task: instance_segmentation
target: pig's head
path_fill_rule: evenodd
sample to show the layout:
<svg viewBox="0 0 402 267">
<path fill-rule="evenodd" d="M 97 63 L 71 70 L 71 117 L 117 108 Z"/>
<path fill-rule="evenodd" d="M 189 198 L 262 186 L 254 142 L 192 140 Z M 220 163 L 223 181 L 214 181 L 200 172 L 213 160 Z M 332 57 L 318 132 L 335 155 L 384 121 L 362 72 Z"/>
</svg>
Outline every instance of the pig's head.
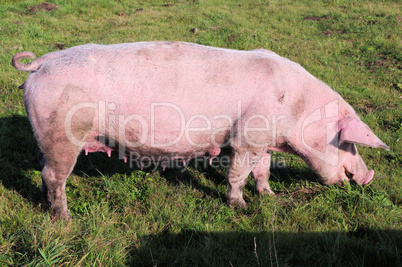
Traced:
<svg viewBox="0 0 402 267">
<path fill-rule="evenodd" d="M 357 150 L 356 144 L 376 148 L 381 148 L 389 150 L 389 147 L 380 140 L 372 131 L 369 127 L 356 117 L 351 117 L 347 116 L 339 120 L 336 125 L 336 132 L 335 136 L 329 144 L 327 142 L 325 156 L 321 155 L 314 155 L 314 153 L 309 153 L 306 160 L 317 173 L 321 176 L 323 183 L 328 184 L 342 184 L 345 180 L 349 180 L 348 175 L 357 183 L 361 185 L 367 184 L 374 178 L 374 170 L 368 170 Z"/>
</svg>

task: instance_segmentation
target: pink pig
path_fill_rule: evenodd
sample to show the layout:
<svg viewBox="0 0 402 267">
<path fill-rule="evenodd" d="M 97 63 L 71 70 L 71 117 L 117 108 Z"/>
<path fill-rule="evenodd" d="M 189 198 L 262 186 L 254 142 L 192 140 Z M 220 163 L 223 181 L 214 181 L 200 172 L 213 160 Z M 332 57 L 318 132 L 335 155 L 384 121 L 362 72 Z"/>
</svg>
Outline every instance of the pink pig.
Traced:
<svg viewBox="0 0 402 267">
<path fill-rule="evenodd" d="M 27 64 L 19 63 L 21 58 L 36 58 L 32 52 L 17 53 L 12 60 L 12 64 L 17 70 L 31 72 L 23 85 L 25 106 L 37 140 L 45 160 L 42 176 L 42 190 L 51 204 L 51 213 L 54 218 L 70 219 L 71 215 L 67 207 L 65 185 L 80 152 L 106 152 L 117 151 L 124 160 L 133 155 L 166 162 L 170 160 L 184 160 L 195 157 L 219 155 L 221 146 L 231 146 L 232 154 L 228 177 L 228 205 L 246 205 L 242 195 L 242 189 L 246 183 L 248 175 L 252 172 L 258 193 L 273 193 L 268 184 L 270 160 L 270 151 L 289 152 L 301 156 L 326 184 L 343 183 L 348 172 L 358 184 L 365 185 L 373 179 L 374 171 L 367 169 L 354 144 L 390 150 L 359 118 L 351 107 L 335 92 L 296 63 L 267 50 L 241 51 L 217 48 L 182 42 L 141 42 L 110 45 L 87 44 L 48 54 Z"/>
</svg>

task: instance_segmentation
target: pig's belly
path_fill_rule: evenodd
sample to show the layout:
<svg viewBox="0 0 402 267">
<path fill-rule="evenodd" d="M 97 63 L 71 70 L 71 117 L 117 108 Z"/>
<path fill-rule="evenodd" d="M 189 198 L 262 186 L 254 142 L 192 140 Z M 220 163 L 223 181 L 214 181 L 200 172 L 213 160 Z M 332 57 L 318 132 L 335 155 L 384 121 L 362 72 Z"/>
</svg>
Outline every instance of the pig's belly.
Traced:
<svg viewBox="0 0 402 267">
<path fill-rule="evenodd" d="M 138 138 L 135 142 L 121 139 L 117 140 L 100 135 L 93 134 L 85 143 L 82 149 L 86 154 L 96 152 L 102 152 L 107 153 L 110 158 L 112 151 L 116 151 L 122 156 L 124 156 L 125 160 L 129 157 L 133 159 L 149 158 L 153 161 L 166 161 L 178 159 L 188 160 L 192 158 L 207 156 L 214 157 L 218 156 L 221 150 L 220 145 L 214 142 L 213 144 L 205 142 L 201 143 L 195 143 L 189 142 L 184 137 L 176 142 L 164 142 L 166 143 L 157 142 L 153 143 L 150 141 L 143 143 Z"/>
</svg>

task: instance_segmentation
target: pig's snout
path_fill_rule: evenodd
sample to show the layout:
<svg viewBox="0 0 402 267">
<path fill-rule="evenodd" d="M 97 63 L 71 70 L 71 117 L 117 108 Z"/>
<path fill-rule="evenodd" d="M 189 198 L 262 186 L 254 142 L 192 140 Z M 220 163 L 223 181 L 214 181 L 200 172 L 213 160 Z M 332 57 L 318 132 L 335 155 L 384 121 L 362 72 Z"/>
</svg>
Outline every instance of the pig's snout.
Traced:
<svg viewBox="0 0 402 267">
<path fill-rule="evenodd" d="M 356 183 L 361 185 L 365 185 L 371 182 L 374 176 L 374 170 L 369 170 L 371 171 L 367 171 L 365 175 L 360 177 L 359 176 L 358 174 L 352 174 L 352 178 Z M 327 184 L 334 184 L 343 185 L 344 181 L 349 181 L 349 179 L 345 172 L 341 172 L 333 177 Z"/>
<path fill-rule="evenodd" d="M 364 178 L 365 179 L 355 179 L 353 176 L 353 178 L 357 183 L 361 185 L 365 185 L 367 184 L 373 179 L 374 175 L 374 170 L 369 170 L 371 171 L 368 171 Z"/>
</svg>

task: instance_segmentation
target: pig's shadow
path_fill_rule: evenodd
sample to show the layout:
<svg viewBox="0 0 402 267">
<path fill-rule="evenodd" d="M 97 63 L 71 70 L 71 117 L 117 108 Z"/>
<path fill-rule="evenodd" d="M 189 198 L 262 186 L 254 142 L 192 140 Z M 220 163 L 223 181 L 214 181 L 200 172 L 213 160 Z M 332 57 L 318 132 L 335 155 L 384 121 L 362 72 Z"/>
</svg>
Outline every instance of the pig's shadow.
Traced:
<svg viewBox="0 0 402 267">
<path fill-rule="evenodd" d="M 27 177 L 27 173 L 36 170 L 40 170 L 38 155 L 39 150 L 33 135 L 32 129 L 26 116 L 16 115 L 13 116 L 0 118 L 0 162 L 1 170 L 0 181 L 6 189 L 14 190 L 20 194 L 23 197 L 36 205 L 41 201 L 41 190 L 39 185 Z"/>
<path fill-rule="evenodd" d="M 221 199 L 226 203 L 226 193 L 223 195 L 217 190 L 209 186 L 202 182 L 201 175 L 216 185 L 222 185 L 227 186 L 227 166 L 222 167 L 216 162 L 226 162 L 221 158 L 228 158 L 231 153 L 231 148 L 223 148 L 221 153 L 214 161 L 215 164 L 210 165 L 208 158 L 201 158 L 190 160 L 184 168 L 181 162 L 172 162 L 173 167 L 167 167 L 164 169 L 159 165 L 152 165 L 142 170 L 151 173 L 159 172 L 168 182 L 176 186 L 182 184 L 196 189 L 215 199 Z M 123 174 L 128 174 L 139 170 L 139 164 L 133 164 L 131 168 L 129 163 L 125 163 L 115 155 L 109 158 L 105 153 L 92 153 L 86 156 L 82 152 L 72 173 L 82 176 L 82 175 L 93 176 L 106 175 L 110 176 L 116 173 Z M 285 187 L 289 187 L 292 183 L 304 180 L 313 181 L 317 181 L 317 177 L 315 173 L 307 168 L 289 168 L 274 163 L 271 167 L 271 175 L 269 180 L 275 182 L 280 182 Z M 253 180 L 249 177 L 246 189 L 256 194 Z"/>
<path fill-rule="evenodd" d="M 398 252 L 401 236 L 401 231 L 389 230 L 373 230 L 369 228 L 360 227 L 353 231 L 346 232 L 342 231 L 304 232 L 274 231 L 270 230 L 257 232 L 241 231 L 198 231 L 191 229 L 184 229 L 178 233 L 171 231 L 168 226 L 164 231 L 157 234 L 138 236 L 138 241 L 127 248 L 129 256 L 126 262 L 126 266 L 173 266 L 172 262 L 176 266 L 236 266 L 325 266 L 348 265 L 352 262 L 358 266 L 400 266 L 400 256 Z"/>
<path fill-rule="evenodd" d="M 38 157 L 39 149 L 33 136 L 32 129 L 26 116 L 15 115 L 10 117 L 0 118 L 0 156 L 1 172 L 0 181 L 7 188 L 15 191 L 28 200 L 37 205 L 42 202 L 40 185 L 27 177 L 27 173 L 41 170 Z M 188 163 L 188 168 L 181 167 L 173 168 L 168 168 L 163 172 L 161 167 L 157 169 L 166 180 L 174 185 L 183 184 L 191 186 L 204 193 L 212 197 L 221 199 L 227 197 L 221 195 L 218 191 L 208 186 L 204 185 L 195 173 L 199 172 L 207 179 L 218 185 L 227 185 L 226 177 L 227 175 L 227 170 L 220 168 L 216 168 L 209 166 L 207 158 L 202 162 L 193 160 Z M 129 174 L 139 169 L 134 168 L 130 168 L 130 164 L 126 164 L 115 155 L 110 158 L 104 153 L 92 153 L 86 156 L 82 153 L 79 158 L 75 167 L 73 173 L 80 176 L 87 176 L 98 177 L 102 175 L 106 175 L 110 176 L 116 173 L 123 174 Z M 279 181 L 285 185 L 289 185 L 296 180 L 316 179 L 314 173 L 309 170 L 301 170 L 297 168 L 272 168 L 270 181 Z M 221 154 L 215 161 L 220 162 L 220 158 L 230 156 L 230 149 L 223 149 Z M 247 187 L 250 191 L 254 190 L 252 183 L 248 182 Z M 150 166 L 151 167 L 143 170 L 145 171 L 152 171 L 155 166 Z"/>
</svg>

